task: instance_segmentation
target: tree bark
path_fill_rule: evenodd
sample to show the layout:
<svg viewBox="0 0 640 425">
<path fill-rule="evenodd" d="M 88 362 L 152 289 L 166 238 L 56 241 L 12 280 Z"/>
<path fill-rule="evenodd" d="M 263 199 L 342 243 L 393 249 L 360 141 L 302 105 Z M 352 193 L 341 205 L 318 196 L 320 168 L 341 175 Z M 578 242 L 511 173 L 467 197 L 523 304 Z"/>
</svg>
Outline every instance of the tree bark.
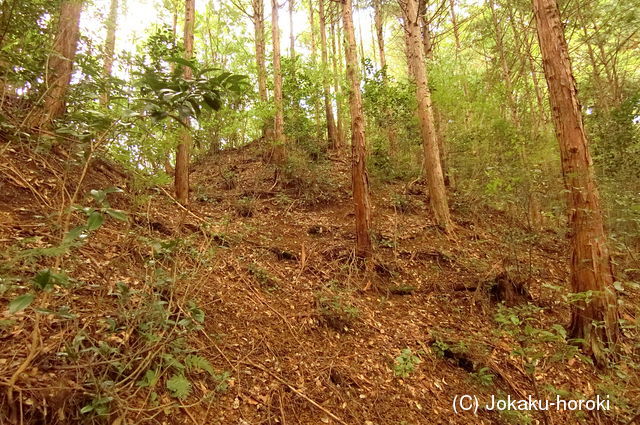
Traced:
<svg viewBox="0 0 640 425">
<path fill-rule="evenodd" d="M 339 145 L 336 133 L 336 127 L 334 119 L 330 92 L 329 69 L 327 47 L 326 24 L 324 5 L 324 0 L 318 0 L 319 8 L 319 19 L 321 42 L 321 55 L 323 71 L 323 81 L 324 101 L 326 117 L 328 144 L 331 149 L 337 149 Z"/>
<path fill-rule="evenodd" d="M 105 43 L 105 53 L 103 67 L 103 77 L 106 79 L 111 77 L 114 60 L 118 11 L 118 0 L 111 0 L 109 13 L 106 24 L 107 33 Z M 102 95 L 100 101 L 101 105 L 105 106 L 109 100 L 109 89 L 107 88 Z"/>
<path fill-rule="evenodd" d="M 352 0 L 345 0 L 342 9 L 342 15 L 345 34 L 345 54 L 347 66 L 347 76 L 350 87 L 349 96 L 350 101 L 352 144 L 352 181 L 356 228 L 356 255 L 361 258 L 370 258 L 372 254 L 372 245 L 370 235 L 370 206 L 368 180 L 366 165 L 366 146 L 364 117 L 357 61 L 355 32 L 353 22 Z"/>
<path fill-rule="evenodd" d="M 430 90 L 429 90 L 421 41 L 421 32 L 417 6 L 417 0 L 407 0 L 402 6 L 405 21 L 407 48 L 409 56 L 410 69 L 413 73 L 412 77 L 416 85 L 416 95 L 418 103 L 418 117 L 424 150 L 425 172 L 429 189 L 431 207 L 433 211 L 438 225 L 447 233 L 452 230 L 452 224 L 450 216 L 438 144 Z"/>
<path fill-rule="evenodd" d="M 385 70 L 386 66 L 385 42 L 384 39 L 384 20 L 382 12 L 381 0 L 373 0 L 375 29 L 379 53 L 380 61 L 380 65 L 381 69 Z"/>
<path fill-rule="evenodd" d="M 278 0 L 271 0 L 272 12 L 273 53 L 274 85 L 274 103 L 275 107 L 274 126 L 274 135 L 272 155 L 272 161 L 279 166 L 283 165 L 285 157 L 284 144 L 284 111 L 282 85 L 280 33 L 279 25 L 278 4 Z"/>
<path fill-rule="evenodd" d="M 461 48 L 459 32 L 459 28 L 457 20 L 457 16 L 455 12 L 455 0 L 449 0 L 450 12 L 451 19 L 453 30 L 455 42 L 456 52 L 460 52 Z"/>
<path fill-rule="evenodd" d="M 189 128 L 190 122 L 188 118 L 184 120 L 185 128 L 181 128 L 181 140 L 177 147 L 175 173 L 175 187 L 176 199 L 185 206 L 189 204 L 189 172 L 190 152 L 192 141 L 192 135 Z M 184 46 L 184 58 L 189 61 L 193 55 L 194 35 L 195 13 L 195 0 L 185 0 Z M 192 79 L 192 69 L 189 67 L 183 67 L 183 77 L 186 79 Z"/>
<path fill-rule="evenodd" d="M 309 0 L 309 9 L 310 23 L 311 39 L 312 61 L 314 64 L 316 61 L 317 50 L 316 45 L 315 24 L 314 15 L 314 9 L 313 5 L 315 0 Z"/>
<path fill-rule="evenodd" d="M 343 125 L 343 120 L 342 91 L 340 82 L 342 73 L 341 66 L 342 64 L 340 60 L 340 68 L 338 64 L 339 60 L 336 45 L 338 41 L 337 39 L 338 35 L 337 35 L 334 23 L 332 21 L 331 26 L 332 52 L 332 59 L 334 79 L 334 91 L 336 94 L 336 105 L 337 109 L 336 120 L 336 128 L 337 132 L 336 134 L 338 145 L 343 146 L 344 145 L 345 137 Z"/>
<path fill-rule="evenodd" d="M 511 70 L 507 61 L 504 45 L 504 34 L 501 27 L 496 13 L 494 0 L 489 0 L 489 4 L 491 11 L 492 21 L 494 30 L 498 60 L 500 64 L 502 77 L 504 81 L 508 105 L 512 121 L 516 128 L 520 129 L 520 121 L 513 89 Z"/>
<path fill-rule="evenodd" d="M 53 48 L 48 60 L 48 69 L 46 83 L 46 92 L 44 96 L 44 107 L 41 114 L 36 117 L 35 124 L 42 129 L 51 125 L 52 121 L 59 118 L 64 114 L 66 106 L 66 96 L 71 81 L 79 36 L 79 26 L 83 0 L 65 0 L 61 2 L 59 22 Z"/>
<path fill-rule="evenodd" d="M 294 0 L 289 0 L 289 10 L 290 40 L 290 57 L 295 58 L 296 53 L 295 52 L 295 38 L 293 22 L 294 2 Z"/>
<path fill-rule="evenodd" d="M 423 10 L 420 11 L 420 19 L 422 26 L 422 40 L 424 52 L 424 57 L 428 60 L 433 60 L 433 47 L 430 23 L 429 19 L 427 17 L 427 1 L 424 2 Z"/>
<path fill-rule="evenodd" d="M 252 0 L 254 32 L 255 40 L 255 49 L 257 72 L 259 97 L 262 102 L 267 102 L 267 79 L 265 45 L 264 10 L 264 4 L 263 0 Z"/>
<path fill-rule="evenodd" d="M 616 296 L 613 287 L 613 269 L 607 245 L 599 196 L 581 113 L 581 109 L 559 11 L 556 0 L 533 0 L 533 5 L 539 42 L 556 132 L 560 147 L 562 169 L 567 195 L 571 249 L 571 290 L 575 293 L 594 292 L 590 300 L 584 300 L 572 305 L 571 337 L 582 339 L 585 352 L 592 355 L 598 364 L 606 364 L 607 356 L 605 348 L 614 348 L 619 336 Z"/>
</svg>

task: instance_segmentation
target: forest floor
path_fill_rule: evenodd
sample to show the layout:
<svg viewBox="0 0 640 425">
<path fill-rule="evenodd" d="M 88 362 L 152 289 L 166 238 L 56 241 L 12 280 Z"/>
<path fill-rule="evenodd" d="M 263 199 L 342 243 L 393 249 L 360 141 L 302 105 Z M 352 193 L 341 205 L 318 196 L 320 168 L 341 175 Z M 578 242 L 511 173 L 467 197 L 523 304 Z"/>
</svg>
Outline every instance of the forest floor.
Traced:
<svg viewBox="0 0 640 425">
<path fill-rule="evenodd" d="M 336 154 L 317 177 L 285 177 L 275 186 L 273 169 L 262 162 L 260 149 L 256 144 L 203 159 L 192 167 L 192 204 L 187 212 L 168 195 L 170 188 L 136 187 L 125 173 L 106 161 L 95 160 L 83 181 L 75 205 L 94 206 L 89 190 L 120 186 L 125 192 L 107 194 L 111 207 L 128 212 L 128 222 L 107 218 L 81 242 L 51 253 L 65 231 L 58 218 L 72 196 L 82 168 L 62 156 L 38 154 L 22 146 L 9 146 L 0 163 L 0 246 L 2 262 L 0 334 L 0 421 L 39 424 L 73 423 L 246 424 L 523 424 L 626 423 L 640 398 L 639 375 L 624 364 L 612 372 L 597 371 L 565 341 L 563 328 L 553 325 L 569 323 L 569 310 L 565 298 L 568 247 L 562 235 L 548 229 L 533 233 L 520 218 L 452 196 L 451 204 L 456 230 L 448 237 L 435 227 L 422 183 L 375 183 L 372 192 L 375 262 L 364 271 L 353 257 L 354 234 L 349 165 Z M 483 403 L 495 397 L 580 399 L 609 394 L 613 403 L 609 412 L 497 412 L 482 407 L 475 412 L 453 412 L 454 396 L 475 395 Z M 32 288 L 34 275 L 46 267 L 64 272 L 34 279 L 46 287 L 28 309 L 9 315 L 6 304 Z M 511 287 L 515 305 L 509 307 L 496 302 Z M 638 305 L 639 292 L 625 291 L 625 301 Z M 81 213 L 73 215 L 72 225 L 82 224 Z"/>
</svg>

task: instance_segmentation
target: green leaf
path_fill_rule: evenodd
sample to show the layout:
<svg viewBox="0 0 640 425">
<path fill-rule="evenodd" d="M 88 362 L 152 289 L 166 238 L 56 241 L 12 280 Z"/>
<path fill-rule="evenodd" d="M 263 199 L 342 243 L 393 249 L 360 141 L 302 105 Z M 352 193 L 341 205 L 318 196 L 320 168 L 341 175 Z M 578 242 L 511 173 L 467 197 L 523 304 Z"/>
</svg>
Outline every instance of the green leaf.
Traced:
<svg viewBox="0 0 640 425">
<path fill-rule="evenodd" d="M 16 298 L 10 302 L 8 307 L 9 313 L 13 314 L 21 311 L 28 307 L 35 299 L 35 294 L 27 293 Z"/>
<path fill-rule="evenodd" d="M 188 355 L 184 360 L 185 365 L 187 366 L 188 370 L 193 371 L 199 372 L 200 371 L 204 371 L 208 372 L 212 376 L 216 375 L 213 367 L 209 361 L 202 357 L 197 355 Z"/>
<path fill-rule="evenodd" d="M 203 96 L 204 103 L 213 110 L 216 111 L 220 110 L 222 107 L 222 103 L 218 96 L 215 97 L 208 94 L 207 94 Z"/>
<path fill-rule="evenodd" d="M 35 288 L 39 290 L 43 290 L 48 289 L 53 286 L 52 279 L 51 280 L 52 275 L 50 269 L 46 269 L 38 272 L 34 279 L 34 284 Z"/>
<path fill-rule="evenodd" d="M 181 400 L 187 398 L 191 392 L 191 382 L 187 378 L 182 375 L 176 374 L 171 377 L 166 383 L 167 389 L 171 391 L 172 395 L 173 396 Z"/>
<path fill-rule="evenodd" d="M 193 320 L 199 323 L 204 323 L 205 319 L 205 313 L 199 308 L 195 306 L 194 306 L 190 309 L 190 313 Z"/>
<path fill-rule="evenodd" d="M 158 380 L 159 376 L 157 372 L 154 370 L 150 369 L 148 370 L 147 370 L 143 378 L 135 383 L 140 387 L 154 387 L 156 384 Z"/>
<path fill-rule="evenodd" d="M 128 221 L 128 217 L 126 213 L 124 211 L 109 209 L 108 208 L 105 212 L 112 217 L 118 220 L 123 221 Z"/>
<path fill-rule="evenodd" d="M 86 414 L 91 412 L 95 409 L 94 408 L 92 404 L 88 404 L 81 408 L 80 413 L 82 414 Z"/>
<path fill-rule="evenodd" d="M 95 189 L 90 191 L 90 195 L 99 203 L 105 202 L 106 198 L 107 192 L 102 190 L 95 190 Z"/>
<path fill-rule="evenodd" d="M 100 212 L 96 211 L 92 212 L 94 213 L 91 213 L 88 219 L 87 224 L 87 230 L 92 231 L 93 231 L 101 227 L 104 221 L 104 217 Z"/>
<path fill-rule="evenodd" d="M 177 63 L 177 64 L 191 68 L 195 68 L 194 64 L 191 62 L 183 58 L 179 57 L 173 57 L 167 60 L 170 62 Z"/>
<path fill-rule="evenodd" d="M 16 324 L 16 322 L 15 320 L 7 319 L 0 319 L 0 329 L 8 328 Z"/>
<path fill-rule="evenodd" d="M 166 353 L 161 356 L 165 363 L 167 367 L 172 367 L 179 371 L 180 371 L 184 370 L 185 366 L 181 363 L 171 354 Z"/>
<path fill-rule="evenodd" d="M 122 193 L 124 192 L 121 188 L 113 186 L 112 186 L 105 189 L 104 190 L 105 193 Z"/>
<path fill-rule="evenodd" d="M 63 245 L 68 244 L 83 236 L 86 230 L 86 226 L 77 226 L 69 231 L 64 237 L 63 240 Z"/>
</svg>

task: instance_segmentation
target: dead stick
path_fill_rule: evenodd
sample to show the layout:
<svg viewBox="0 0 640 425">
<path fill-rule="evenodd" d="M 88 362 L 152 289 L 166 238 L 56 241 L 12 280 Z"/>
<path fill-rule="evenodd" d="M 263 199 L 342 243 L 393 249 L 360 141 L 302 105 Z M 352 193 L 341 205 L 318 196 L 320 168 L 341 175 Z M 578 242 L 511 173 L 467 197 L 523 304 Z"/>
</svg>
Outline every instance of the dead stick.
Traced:
<svg viewBox="0 0 640 425">
<path fill-rule="evenodd" d="M 267 373 L 277 380 L 291 389 L 291 390 L 311 404 L 325 413 L 342 425 L 349 425 L 341 419 L 330 411 L 325 408 L 310 398 L 283 379 L 269 370 L 262 366 L 248 361 L 242 361 L 241 363 L 258 369 L 263 371 Z"/>
<path fill-rule="evenodd" d="M 182 209 L 195 218 L 205 223 L 209 222 L 205 219 L 197 215 L 183 205 L 176 199 L 167 192 L 164 188 L 160 187 L 159 188 L 160 190 L 165 193 L 165 195 L 171 199 L 173 201 Z"/>
<path fill-rule="evenodd" d="M 20 376 L 26 369 L 37 355 L 39 350 L 39 317 L 37 312 L 35 318 L 35 325 L 32 334 L 32 338 L 29 353 L 25 359 L 8 381 L 7 399 L 10 410 L 10 417 L 9 421 L 12 423 L 17 423 L 17 413 L 15 403 L 14 404 L 13 392 L 15 384 Z"/>
</svg>

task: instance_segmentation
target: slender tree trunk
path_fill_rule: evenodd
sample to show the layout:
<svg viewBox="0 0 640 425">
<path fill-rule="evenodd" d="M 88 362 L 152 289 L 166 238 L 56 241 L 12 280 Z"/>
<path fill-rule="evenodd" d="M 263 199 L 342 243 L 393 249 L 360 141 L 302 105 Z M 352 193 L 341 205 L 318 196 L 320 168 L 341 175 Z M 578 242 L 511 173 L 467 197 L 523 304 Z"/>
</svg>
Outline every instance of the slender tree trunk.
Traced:
<svg viewBox="0 0 640 425">
<path fill-rule="evenodd" d="M 317 52 L 316 43 L 315 26 L 314 13 L 315 15 L 314 6 L 314 0 L 309 0 L 309 9 L 310 23 L 311 39 L 312 61 L 314 64 L 316 61 Z"/>
<path fill-rule="evenodd" d="M 188 118 L 183 121 L 187 128 L 181 128 L 181 140 L 177 147 L 176 155 L 175 178 L 175 188 L 176 198 L 182 205 L 189 205 L 189 172 L 190 152 L 192 141 L 192 135 L 189 128 L 190 122 Z M 195 14 L 195 0 L 185 0 L 184 46 L 184 58 L 189 61 L 193 55 L 194 36 Z M 192 69 L 189 67 L 183 67 L 183 75 L 185 79 L 192 79 Z"/>
<path fill-rule="evenodd" d="M 109 15 L 107 19 L 106 26 L 107 32 L 105 46 L 105 52 L 103 68 L 103 76 L 105 79 L 111 77 L 114 60 L 118 11 L 118 0 L 111 0 Z M 100 102 L 103 106 L 107 104 L 109 100 L 109 89 L 107 88 L 101 97 Z"/>
<path fill-rule="evenodd" d="M 437 138 L 441 162 L 442 170 L 444 175 L 445 185 L 450 188 L 455 188 L 455 179 L 451 169 L 449 167 L 449 147 L 441 129 L 440 124 L 443 120 L 437 110 L 433 105 L 433 112 L 435 124 L 436 140 Z M 421 26 L 422 44 L 424 55 L 428 62 L 433 61 L 433 49 L 430 22 L 427 16 L 427 3 L 425 0 L 424 4 L 418 3 L 421 8 L 419 21 Z"/>
<path fill-rule="evenodd" d="M 263 0 L 252 0 L 253 16 L 255 43 L 255 49 L 257 72 L 259 97 L 262 102 L 267 102 L 267 79 L 265 45 L 264 10 L 264 5 Z"/>
<path fill-rule="evenodd" d="M 289 0 L 289 14 L 290 36 L 290 56 L 294 59 L 296 54 L 295 49 L 295 38 L 293 20 L 294 4 L 294 0 Z"/>
<path fill-rule="evenodd" d="M 358 63 L 362 65 L 364 64 L 365 57 L 364 44 L 364 40 L 362 28 L 362 23 L 361 20 L 358 24 L 359 40 L 360 54 L 359 61 Z M 361 70 L 364 79 L 365 71 L 364 66 L 361 66 Z"/>
<path fill-rule="evenodd" d="M 282 166 L 285 159 L 284 120 L 284 111 L 282 85 L 281 56 L 279 20 L 278 9 L 278 0 L 271 0 L 272 12 L 273 53 L 274 85 L 274 103 L 275 107 L 274 128 L 273 152 L 272 159 L 277 166 Z"/>
<path fill-rule="evenodd" d="M 594 292 L 590 300 L 584 300 L 572 305 L 571 336 L 583 340 L 583 349 L 594 357 L 599 364 L 606 364 L 607 358 L 605 347 L 614 348 L 619 336 L 616 297 L 613 288 L 613 269 L 607 245 L 598 191 L 584 127 L 567 45 L 556 0 L 533 0 L 537 31 L 556 132 L 560 147 L 563 175 L 567 193 L 571 246 L 571 290 L 575 293 Z"/>
<path fill-rule="evenodd" d="M 46 81 L 46 92 L 44 96 L 44 107 L 42 113 L 36 117 L 35 126 L 45 128 L 51 125 L 52 121 L 59 118 L 64 114 L 66 106 L 66 96 L 71 81 L 79 36 L 79 26 L 83 0 L 65 0 L 61 2 L 59 22 L 53 48 L 48 60 L 48 69 Z"/>
<path fill-rule="evenodd" d="M 323 71 L 323 87 L 324 101 L 326 116 L 327 128 L 328 144 L 331 149 L 337 149 L 339 144 L 336 132 L 336 127 L 334 119 L 330 92 L 329 69 L 327 46 L 326 25 L 324 5 L 324 0 L 318 0 L 319 10 L 319 19 L 321 42 L 321 55 Z"/>
<path fill-rule="evenodd" d="M 353 19 L 352 0 L 345 0 L 342 9 L 342 15 L 345 34 L 345 52 L 347 67 L 347 76 L 350 86 L 349 94 L 351 118 L 352 148 L 352 180 L 356 227 L 356 256 L 363 258 L 368 258 L 372 256 L 372 245 L 370 235 L 370 205 L 367 170 L 366 165 L 366 150 L 365 127 L 356 51 L 356 40 Z"/>
<path fill-rule="evenodd" d="M 446 232 L 450 232 L 452 228 L 438 144 L 430 92 L 428 84 L 421 40 L 421 33 L 417 5 L 417 0 L 406 0 L 403 9 L 406 28 L 409 58 L 414 81 L 416 85 L 416 93 L 418 104 L 418 116 L 424 149 L 425 167 L 425 172 L 429 189 L 431 206 L 435 216 L 437 224 Z"/>
<path fill-rule="evenodd" d="M 384 35 L 384 20 L 381 2 L 381 0 L 373 0 L 375 30 L 380 59 L 380 65 L 383 72 L 384 83 L 386 84 L 387 69 Z M 394 127 L 391 117 L 391 111 L 385 110 L 383 113 L 383 120 L 386 134 L 389 142 L 389 148 L 388 152 L 390 157 L 394 162 L 397 157 L 398 145 L 395 125 Z"/>
<path fill-rule="evenodd" d="M 461 46 L 459 32 L 459 28 L 457 20 L 457 16 L 455 10 L 455 0 L 449 0 L 450 12 L 455 42 L 456 52 L 458 52 L 461 50 Z"/>
<path fill-rule="evenodd" d="M 427 3 L 425 2 L 424 10 L 421 13 L 420 18 L 422 26 L 422 40 L 424 52 L 424 56 L 428 61 L 433 60 L 433 47 L 430 23 L 429 19 L 427 17 L 427 12 L 426 7 Z"/>
<path fill-rule="evenodd" d="M 498 56 L 498 60 L 500 64 L 502 72 L 502 77 L 504 81 L 508 105 L 512 121 L 517 128 L 520 129 L 520 122 L 515 98 L 513 90 L 512 77 L 510 68 L 506 56 L 504 46 L 504 35 L 496 13 L 494 0 L 489 0 L 493 25 Z"/>
<path fill-rule="evenodd" d="M 346 63 L 342 53 L 346 50 L 346 41 L 343 26 L 338 25 L 336 29 L 337 35 L 337 42 L 342 44 L 343 48 L 338 47 L 337 55 L 338 67 L 340 70 L 341 74 L 345 76 L 346 84 L 348 84 L 348 78 L 346 74 Z M 341 137 L 344 145 L 346 144 L 348 127 L 350 130 L 350 120 L 351 118 L 348 113 L 349 108 L 347 108 L 343 99 L 339 106 L 341 108 L 340 113 L 342 124 L 342 128 Z M 345 90 L 341 89 L 341 93 L 345 93 Z M 348 88 L 346 91 L 346 96 L 348 96 Z"/>
<path fill-rule="evenodd" d="M 340 82 L 341 70 L 338 65 L 338 56 L 336 44 L 338 43 L 337 35 L 334 23 L 332 21 L 331 28 L 332 50 L 332 59 L 334 79 L 334 91 L 336 94 L 336 105 L 337 109 L 336 120 L 337 133 L 336 135 L 339 147 L 344 145 L 345 137 L 343 125 L 343 120 L 342 91 Z"/>
<path fill-rule="evenodd" d="M 384 21 L 381 4 L 381 0 L 373 0 L 374 14 L 374 20 L 378 47 L 380 60 L 380 65 L 383 70 L 386 68 L 386 56 L 385 52 L 384 29 Z"/>
<path fill-rule="evenodd" d="M 411 58 L 411 54 L 409 48 L 410 43 L 409 38 L 409 33 L 407 24 L 405 19 L 400 19 L 401 23 L 401 26 L 404 38 L 404 46 L 405 56 L 407 64 L 408 75 L 408 79 L 412 79 L 415 73 L 413 66 L 414 66 Z"/>
</svg>

